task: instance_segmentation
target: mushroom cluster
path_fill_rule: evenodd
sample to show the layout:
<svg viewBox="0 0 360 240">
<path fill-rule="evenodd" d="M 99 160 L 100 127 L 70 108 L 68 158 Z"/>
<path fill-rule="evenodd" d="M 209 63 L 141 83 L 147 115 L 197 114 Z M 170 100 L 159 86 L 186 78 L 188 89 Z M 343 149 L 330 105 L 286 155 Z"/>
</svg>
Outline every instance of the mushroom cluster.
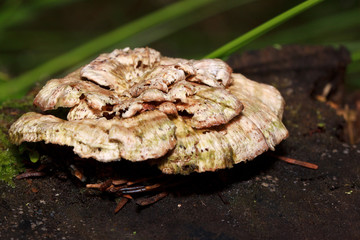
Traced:
<svg viewBox="0 0 360 240">
<path fill-rule="evenodd" d="M 274 87 L 249 80 L 240 74 L 232 73 L 232 69 L 224 62 L 218 59 L 191 60 L 165 57 L 152 48 L 126 48 L 101 55 L 87 65 L 61 79 L 49 80 L 33 101 L 45 114 L 30 112 L 20 117 L 11 127 L 9 131 L 10 139 L 15 143 L 44 141 L 48 143 L 71 146 L 74 152 L 83 158 L 93 158 L 102 162 L 116 161 L 123 159 L 134 161 L 147 161 L 158 166 L 161 171 L 168 174 L 188 174 L 192 172 L 202 172 L 231 167 L 240 162 L 250 160 L 269 149 L 273 151 L 275 146 L 289 135 L 281 120 L 285 101 Z M 58 107 L 69 108 L 66 120 L 45 113 Z"/>
</svg>

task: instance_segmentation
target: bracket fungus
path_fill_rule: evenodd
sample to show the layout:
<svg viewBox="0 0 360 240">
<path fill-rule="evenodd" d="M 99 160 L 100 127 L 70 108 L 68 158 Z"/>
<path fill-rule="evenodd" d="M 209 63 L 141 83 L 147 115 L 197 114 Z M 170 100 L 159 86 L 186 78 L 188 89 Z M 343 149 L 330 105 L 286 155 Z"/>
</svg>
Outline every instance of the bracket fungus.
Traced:
<svg viewBox="0 0 360 240">
<path fill-rule="evenodd" d="M 281 120 L 284 106 L 284 101 L 278 90 L 271 86 L 252 81 L 240 74 L 232 73 L 232 69 L 224 62 L 218 59 L 190 60 L 165 57 L 152 48 L 126 48 L 101 55 L 87 65 L 61 79 L 55 79 L 48 81 L 35 98 L 34 102 L 44 113 L 26 113 L 12 125 L 9 131 L 10 139 L 15 143 L 44 141 L 48 143 L 71 146 L 74 152 L 83 158 L 93 158 L 102 162 L 116 161 L 123 159 L 134 161 L 147 161 L 158 166 L 161 171 L 168 174 L 188 174 L 192 172 L 202 172 L 231 167 L 240 162 L 250 160 L 269 149 L 273 151 L 275 146 L 289 135 Z M 69 108 L 66 120 L 47 114 L 46 111 L 59 108 Z"/>
</svg>

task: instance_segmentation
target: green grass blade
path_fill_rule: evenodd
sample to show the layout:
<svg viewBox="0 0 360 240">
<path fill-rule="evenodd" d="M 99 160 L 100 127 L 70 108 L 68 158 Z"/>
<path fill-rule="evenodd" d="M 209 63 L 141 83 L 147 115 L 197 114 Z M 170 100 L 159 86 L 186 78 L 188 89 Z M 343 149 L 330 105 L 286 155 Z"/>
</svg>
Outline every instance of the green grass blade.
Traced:
<svg viewBox="0 0 360 240">
<path fill-rule="evenodd" d="M 12 52 L 20 52 L 24 51 L 35 46 L 40 47 L 38 42 L 45 38 L 49 44 L 41 45 L 42 51 L 36 54 L 36 60 L 32 54 L 23 55 L 22 58 L 23 65 L 19 72 L 25 72 L 54 57 L 64 52 L 60 49 L 71 49 L 83 43 L 83 39 L 90 39 L 85 32 L 81 38 L 69 40 L 62 31 L 45 31 L 24 30 L 20 31 L 8 31 L 4 39 L 0 36 L 0 60 L 0 64 L 5 63 L 9 65 L 17 65 L 20 57 Z M 173 20 L 165 22 L 149 28 L 130 37 L 103 51 L 109 51 L 114 48 L 145 46 L 168 36 L 196 23 L 225 11 L 230 10 L 249 3 L 258 1 L 260 0 L 224 0 L 220 1 L 215 1 L 197 10 L 195 15 L 191 12 Z M 187 55 L 185 51 L 185 57 L 198 58 L 202 56 L 204 51 L 197 48 L 193 55 Z M 85 63 L 89 59 L 83 59 L 81 64 Z M 27 38 L 27 42 L 22 40 Z M 28 36 L 37 36 L 29 38 Z M 48 50 L 44 50 L 45 46 Z M 57 55 L 54 51 L 58 53 Z"/>
<path fill-rule="evenodd" d="M 198 11 L 197 10 L 197 14 L 188 14 L 182 17 L 181 21 L 175 20 L 169 21 L 148 29 L 125 40 L 115 46 L 120 47 L 130 46 L 129 47 L 143 46 L 161 39 L 186 27 L 201 21 L 205 19 L 215 15 L 233 8 L 253 2 L 257 1 L 259 0 L 223 0 L 221 1 L 217 1 L 213 3 Z"/>
<path fill-rule="evenodd" d="M 330 42 L 335 42 L 330 38 L 339 38 L 346 39 L 342 31 L 354 28 L 356 29 L 360 24 L 359 9 L 352 9 L 316 19 L 312 19 L 305 23 L 292 28 L 286 29 L 279 32 L 274 33 L 270 34 L 265 38 L 257 41 L 247 46 L 252 48 L 260 48 L 271 45 L 275 44 L 306 43 L 312 42 L 317 43 L 326 44 Z M 355 34 L 352 31 L 347 31 L 351 34 Z"/>
<path fill-rule="evenodd" d="M 0 84 L 0 101 L 4 101 L 6 99 L 18 97 L 22 96 L 31 85 L 47 76 L 58 72 L 66 68 L 73 66 L 82 60 L 95 54 L 106 48 L 111 46 L 137 33 L 150 27 L 178 17 L 193 11 L 215 0 L 199 0 L 195 1 L 191 0 L 184 0 L 172 4 L 132 22 L 112 31 L 84 44 L 77 48 L 43 64 L 6 83 Z"/>
<path fill-rule="evenodd" d="M 300 4 L 281 14 L 259 26 L 241 36 L 207 55 L 203 58 L 222 58 L 226 57 L 235 52 L 247 44 L 266 33 L 280 24 L 285 22 L 291 18 L 294 17 L 302 12 L 325 0 L 307 0 Z"/>
</svg>

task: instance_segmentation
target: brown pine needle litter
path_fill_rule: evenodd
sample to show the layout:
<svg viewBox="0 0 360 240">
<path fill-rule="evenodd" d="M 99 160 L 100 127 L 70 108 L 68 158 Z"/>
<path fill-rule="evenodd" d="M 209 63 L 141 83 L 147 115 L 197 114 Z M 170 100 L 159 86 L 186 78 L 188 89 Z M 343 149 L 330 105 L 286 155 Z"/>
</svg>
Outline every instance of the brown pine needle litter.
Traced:
<svg viewBox="0 0 360 240">
<path fill-rule="evenodd" d="M 269 155 L 278 159 L 286 162 L 292 164 L 301 166 L 307 168 L 314 169 L 314 170 L 318 169 L 318 165 L 311 163 L 295 159 L 283 156 L 279 156 L 271 153 L 269 153 Z"/>
</svg>

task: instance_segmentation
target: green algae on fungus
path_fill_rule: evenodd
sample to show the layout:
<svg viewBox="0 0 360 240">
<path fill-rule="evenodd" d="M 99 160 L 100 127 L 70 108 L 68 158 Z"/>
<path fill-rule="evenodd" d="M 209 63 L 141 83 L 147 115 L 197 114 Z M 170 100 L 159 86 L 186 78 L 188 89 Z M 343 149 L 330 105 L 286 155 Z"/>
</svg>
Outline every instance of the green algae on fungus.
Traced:
<svg viewBox="0 0 360 240">
<path fill-rule="evenodd" d="M 289 135 L 281 120 L 284 108 L 284 99 L 274 87 L 249 80 L 240 74 L 232 73 L 232 69 L 224 62 L 218 59 L 191 60 L 163 57 L 155 50 L 147 48 L 139 48 L 132 50 L 127 48 L 101 55 L 89 64 L 61 79 L 50 80 L 36 96 L 34 103 L 44 111 L 55 109 L 59 107 L 70 109 L 66 119 L 32 112 L 25 114 L 12 125 L 9 131 L 10 138 L 15 145 L 25 141 L 32 142 L 44 141 L 48 143 L 72 146 L 75 153 L 84 158 L 92 158 L 104 162 L 126 159 L 134 162 L 147 160 L 151 164 L 157 165 L 162 172 L 169 174 L 188 174 L 192 172 L 214 171 L 218 169 L 230 168 L 237 163 L 250 160 L 268 150 L 274 150 L 275 146 Z"/>
</svg>

